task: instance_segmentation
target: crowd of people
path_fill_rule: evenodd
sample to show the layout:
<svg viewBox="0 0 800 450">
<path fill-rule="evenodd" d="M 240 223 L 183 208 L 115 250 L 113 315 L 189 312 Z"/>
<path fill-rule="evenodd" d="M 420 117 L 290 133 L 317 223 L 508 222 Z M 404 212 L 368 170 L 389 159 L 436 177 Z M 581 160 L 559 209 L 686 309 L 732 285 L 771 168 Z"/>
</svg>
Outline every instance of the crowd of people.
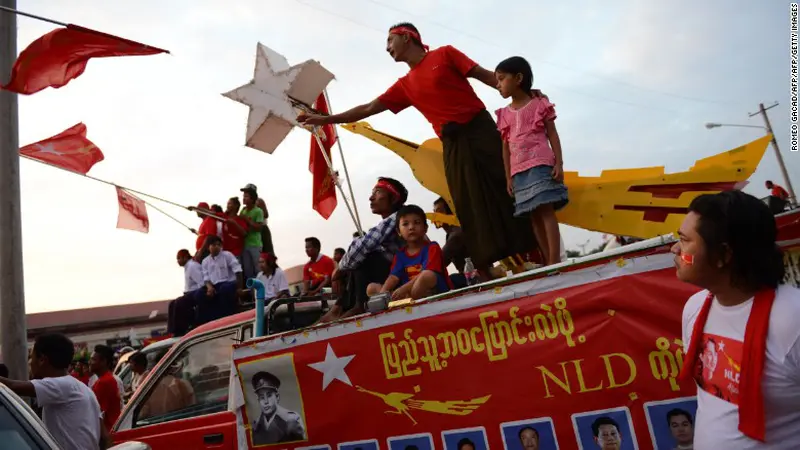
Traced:
<svg viewBox="0 0 800 450">
<path fill-rule="evenodd" d="M 47 429 L 59 445 L 66 450 L 103 449 L 110 445 L 109 432 L 120 415 L 126 396 L 136 389 L 146 375 L 147 358 L 141 353 L 132 354 L 129 360 L 134 375 L 131 391 L 126 392 L 122 382 L 113 372 L 116 361 L 114 350 L 106 345 L 96 345 L 90 358 L 74 360 L 75 350 L 73 342 L 62 334 L 55 333 L 38 336 L 29 356 L 29 380 L 8 380 L 8 369 L 2 365 L 0 372 L 0 382 L 19 395 L 33 398 L 33 405 Z"/>
<path fill-rule="evenodd" d="M 230 315 L 237 311 L 237 307 L 249 305 L 253 298 L 252 290 L 246 288 L 246 280 L 257 279 L 265 286 L 265 299 L 271 299 L 291 296 L 287 277 L 278 264 L 268 223 L 269 214 L 264 200 L 258 196 L 257 186 L 248 184 L 241 189 L 242 199 L 230 197 L 224 210 L 218 205 L 209 205 L 203 201 L 193 208 L 201 220 L 197 233 L 196 245 L 194 253 L 182 248 L 177 254 L 177 262 L 184 270 L 184 292 L 180 297 L 170 302 L 168 314 L 168 332 L 175 336 L 182 336 L 192 328 L 216 319 Z M 309 260 L 304 267 L 303 286 L 299 296 L 317 296 L 330 284 L 334 270 L 345 253 L 344 248 L 335 248 L 332 258 L 323 254 L 320 239 L 313 237 L 305 239 L 305 249 Z"/>
</svg>

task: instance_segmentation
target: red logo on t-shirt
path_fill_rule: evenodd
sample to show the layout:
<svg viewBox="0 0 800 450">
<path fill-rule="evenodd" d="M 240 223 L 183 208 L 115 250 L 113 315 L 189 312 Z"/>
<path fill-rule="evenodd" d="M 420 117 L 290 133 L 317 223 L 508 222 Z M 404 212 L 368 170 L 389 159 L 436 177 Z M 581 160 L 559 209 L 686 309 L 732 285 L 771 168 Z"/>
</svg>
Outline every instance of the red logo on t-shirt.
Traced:
<svg viewBox="0 0 800 450">
<path fill-rule="evenodd" d="M 733 404 L 738 405 L 743 342 L 712 334 L 703 334 L 695 376 L 699 386 L 708 393 Z"/>
</svg>

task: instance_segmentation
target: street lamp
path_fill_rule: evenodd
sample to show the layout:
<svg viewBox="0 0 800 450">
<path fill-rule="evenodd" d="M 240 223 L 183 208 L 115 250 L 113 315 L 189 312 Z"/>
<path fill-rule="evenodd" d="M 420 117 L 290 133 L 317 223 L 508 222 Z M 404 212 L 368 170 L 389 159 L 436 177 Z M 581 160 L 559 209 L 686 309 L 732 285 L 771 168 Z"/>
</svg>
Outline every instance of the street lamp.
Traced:
<svg viewBox="0 0 800 450">
<path fill-rule="evenodd" d="M 756 128 L 761 129 L 772 135 L 771 142 L 775 151 L 779 167 L 782 173 L 785 185 L 788 189 L 789 193 L 789 201 L 790 205 L 795 206 L 797 201 L 795 195 L 787 170 L 786 170 L 782 156 L 767 116 L 766 113 L 766 109 L 761 103 L 760 108 L 760 112 L 765 119 L 766 126 L 735 124 L 726 124 L 710 122 L 705 124 L 705 128 L 712 129 L 722 127 L 733 127 Z M 777 103 L 771 107 L 775 107 Z"/>
</svg>

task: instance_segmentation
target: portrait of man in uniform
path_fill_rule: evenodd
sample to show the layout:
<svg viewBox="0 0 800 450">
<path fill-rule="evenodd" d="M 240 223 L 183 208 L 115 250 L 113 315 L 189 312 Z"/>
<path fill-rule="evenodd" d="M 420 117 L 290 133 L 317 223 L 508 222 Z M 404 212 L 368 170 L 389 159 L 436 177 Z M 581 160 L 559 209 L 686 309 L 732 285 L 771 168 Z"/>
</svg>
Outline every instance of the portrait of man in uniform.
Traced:
<svg viewBox="0 0 800 450">
<path fill-rule="evenodd" d="M 280 406 L 280 395 L 279 391 L 281 383 L 280 379 L 271 373 L 264 371 L 259 371 L 253 375 L 251 381 L 253 389 L 257 397 L 261 413 L 257 420 L 252 423 L 252 437 L 254 446 L 301 441 L 306 439 L 305 429 L 300 414 Z"/>
</svg>

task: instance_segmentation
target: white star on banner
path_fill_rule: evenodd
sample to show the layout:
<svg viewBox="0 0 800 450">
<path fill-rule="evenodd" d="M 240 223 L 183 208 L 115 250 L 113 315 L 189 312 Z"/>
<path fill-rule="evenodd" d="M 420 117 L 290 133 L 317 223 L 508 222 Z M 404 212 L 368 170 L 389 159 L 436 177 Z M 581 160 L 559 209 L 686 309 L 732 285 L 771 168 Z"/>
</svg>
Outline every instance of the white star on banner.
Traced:
<svg viewBox="0 0 800 450">
<path fill-rule="evenodd" d="M 38 149 L 37 153 L 50 154 L 60 156 L 64 154 L 58 151 L 57 151 L 52 143 L 51 143 L 44 145 L 40 144 L 36 144 L 37 149 Z"/>
<path fill-rule="evenodd" d="M 245 146 L 268 153 L 273 152 L 297 123 L 296 118 L 298 112 L 292 104 L 292 99 L 307 105 L 312 104 L 334 76 L 316 61 L 310 60 L 291 67 L 285 57 L 258 42 L 253 80 L 248 83 L 222 95 L 250 107 Z"/>
<path fill-rule="evenodd" d="M 352 355 L 341 357 L 337 357 L 330 344 L 328 344 L 324 361 L 310 364 L 308 366 L 322 373 L 323 373 L 323 391 L 328 387 L 333 380 L 337 379 L 350 386 L 353 386 L 345 371 L 345 367 L 356 357 Z"/>
</svg>

